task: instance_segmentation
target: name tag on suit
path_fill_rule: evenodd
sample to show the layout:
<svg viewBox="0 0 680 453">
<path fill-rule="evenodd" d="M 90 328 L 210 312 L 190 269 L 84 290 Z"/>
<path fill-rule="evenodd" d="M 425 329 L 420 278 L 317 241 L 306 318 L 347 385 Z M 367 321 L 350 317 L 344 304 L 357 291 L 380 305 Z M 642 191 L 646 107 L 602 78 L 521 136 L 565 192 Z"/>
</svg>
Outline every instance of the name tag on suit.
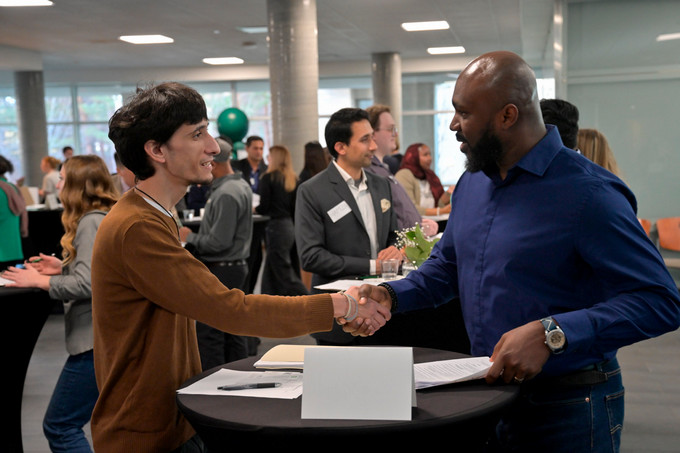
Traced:
<svg viewBox="0 0 680 453">
<path fill-rule="evenodd" d="M 332 222 L 335 223 L 342 218 L 351 212 L 351 208 L 344 200 L 334 207 L 330 209 L 327 213 Z"/>
</svg>

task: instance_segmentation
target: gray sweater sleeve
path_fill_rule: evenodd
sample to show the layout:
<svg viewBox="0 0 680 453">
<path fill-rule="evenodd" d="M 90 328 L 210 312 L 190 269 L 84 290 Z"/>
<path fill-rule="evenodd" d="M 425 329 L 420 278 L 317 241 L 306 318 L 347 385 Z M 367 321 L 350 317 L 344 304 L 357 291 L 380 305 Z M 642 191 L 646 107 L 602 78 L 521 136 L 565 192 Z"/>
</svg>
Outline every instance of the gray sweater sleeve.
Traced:
<svg viewBox="0 0 680 453">
<path fill-rule="evenodd" d="M 73 244 L 76 250 L 76 257 L 68 266 L 65 273 L 61 275 L 52 276 L 50 279 L 50 285 L 49 294 L 51 298 L 59 300 L 74 300 L 87 299 L 91 298 L 91 267 L 92 251 L 96 232 L 104 216 L 104 212 L 93 211 L 84 215 L 79 222 Z"/>
</svg>

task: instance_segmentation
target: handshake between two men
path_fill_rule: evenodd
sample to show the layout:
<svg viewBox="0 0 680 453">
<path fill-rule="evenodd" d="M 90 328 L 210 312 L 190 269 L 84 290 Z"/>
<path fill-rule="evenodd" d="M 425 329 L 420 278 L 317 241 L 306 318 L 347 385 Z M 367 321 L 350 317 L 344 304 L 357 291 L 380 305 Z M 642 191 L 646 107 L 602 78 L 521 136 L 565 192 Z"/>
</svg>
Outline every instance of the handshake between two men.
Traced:
<svg viewBox="0 0 680 453">
<path fill-rule="evenodd" d="M 490 358 L 491 366 L 485 377 L 486 382 L 490 384 L 499 381 L 521 383 L 526 379 L 531 379 L 540 373 L 550 354 L 548 347 L 546 346 L 544 328 L 540 321 L 532 321 L 508 331 L 502 336 L 495 346 Z M 357 305 L 358 315 L 338 318 L 338 322 L 342 325 L 344 331 L 355 336 L 371 336 L 391 319 L 392 297 L 385 287 L 368 284 L 364 284 L 359 287 L 353 287 L 343 293 L 349 299 L 353 298 Z"/>
<path fill-rule="evenodd" d="M 358 287 L 352 287 L 348 290 L 335 294 L 334 298 L 340 295 L 346 299 L 347 310 L 344 314 L 335 317 L 338 324 L 342 325 L 345 332 L 350 333 L 354 336 L 368 336 L 372 335 L 389 321 L 391 317 L 391 300 L 387 291 L 383 288 L 388 297 L 377 301 L 368 297 L 372 297 L 369 289 L 375 285 L 362 285 L 361 289 Z M 376 263 L 376 271 L 381 272 L 381 264 L 383 260 L 403 260 L 402 252 L 396 246 L 390 246 L 380 251 Z"/>
<path fill-rule="evenodd" d="M 336 322 L 341 325 L 344 331 L 355 336 L 371 336 L 387 323 L 391 318 L 391 313 L 392 301 L 386 289 L 382 287 L 378 287 L 369 284 L 365 284 L 360 287 L 354 286 L 347 290 L 336 293 L 346 299 L 347 311 L 341 316 L 336 316 Z"/>
</svg>

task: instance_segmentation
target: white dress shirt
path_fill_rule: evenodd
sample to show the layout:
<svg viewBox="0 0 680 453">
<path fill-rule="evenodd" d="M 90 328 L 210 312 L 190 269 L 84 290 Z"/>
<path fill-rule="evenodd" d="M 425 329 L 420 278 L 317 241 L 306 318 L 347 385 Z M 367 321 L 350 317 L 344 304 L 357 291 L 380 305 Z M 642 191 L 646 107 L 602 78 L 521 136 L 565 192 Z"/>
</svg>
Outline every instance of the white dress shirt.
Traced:
<svg viewBox="0 0 680 453">
<path fill-rule="evenodd" d="M 361 178 L 357 183 L 336 161 L 332 161 L 342 177 L 346 182 L 357 203 L 369 238 L 371 249 L 370 272 L 374 275 L 376 268 L 375 258 L 377 258 L 378 244 L 377 223 L 371 195 L 368 189 L 366 176 L 363 168 L 361 171 Z"/>
</svg>

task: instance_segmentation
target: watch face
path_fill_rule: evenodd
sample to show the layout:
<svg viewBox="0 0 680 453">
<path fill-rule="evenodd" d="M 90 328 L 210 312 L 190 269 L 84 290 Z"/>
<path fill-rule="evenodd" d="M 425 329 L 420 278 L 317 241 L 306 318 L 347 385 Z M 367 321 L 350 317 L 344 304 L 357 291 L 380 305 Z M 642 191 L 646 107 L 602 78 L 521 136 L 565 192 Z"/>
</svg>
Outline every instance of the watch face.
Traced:
<svg viewBox="0 0 680 453">
<path fill-rule="evenodd" d="M 563 332 L 559 330 L 553 330 L 548 333 L 547 338 L 547 343 L 549 347 L 553 350 L 559 349 L 563 347 L 565 343 L 565 336 Z"/>
</svg>

